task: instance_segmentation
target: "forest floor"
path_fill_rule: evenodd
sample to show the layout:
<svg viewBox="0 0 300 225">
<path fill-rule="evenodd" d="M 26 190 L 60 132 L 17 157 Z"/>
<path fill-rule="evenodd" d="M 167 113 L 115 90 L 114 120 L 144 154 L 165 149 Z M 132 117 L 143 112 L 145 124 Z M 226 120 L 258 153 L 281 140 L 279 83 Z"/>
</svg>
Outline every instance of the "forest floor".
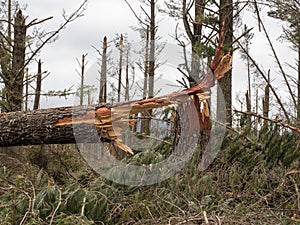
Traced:
<svg viewBox="0 0 300 225">
<path fill-rule="evenodd" d="M 254 224 L 270 225 L 281 224 L 292 225 L 300 224 L 300 181 L 299 160 L 295 160 L 289 167 L 285 167 L 279 163 L 269 164 L 263 152 L 248 147 L 236 148 L 229 138 L 230 146 L 225 142 L 223 148 L 211 166 L 202 173 L 197 167 L 197 153 L 185 168 L 170 178 L 157 184 L 139 187 L 119 185 L 103 178 L 99 175 L 93 172 L 81 157 L 75 145 L 50 145 L 16 148 L 0 148 L 0 225 L 17 224 L 172 224 L 217 224 Z M 143 164 L 143 160 L 150 157 L 148 153 L 137 160 Z M 156 149 L 151 156 L 158 154 Z"/>
</svg>

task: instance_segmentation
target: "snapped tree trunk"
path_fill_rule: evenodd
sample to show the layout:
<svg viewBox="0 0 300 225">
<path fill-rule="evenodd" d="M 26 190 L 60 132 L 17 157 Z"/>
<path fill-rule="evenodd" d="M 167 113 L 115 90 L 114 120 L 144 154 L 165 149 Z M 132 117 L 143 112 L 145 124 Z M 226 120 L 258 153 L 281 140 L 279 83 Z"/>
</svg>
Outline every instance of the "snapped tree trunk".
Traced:
<svg viewBox="0 0 300 225">
<path fill-rule="evenodd" d="M 83 53 L 82 57 L 81 70 L 81 75 L 80 73 L 81 77 L 80 92 L 80 105 L 83 105 L 84 91 L 84 79 L 85 63 L 85 56 Z"/>
<path fill-rule="evenodd" d="M 22 109 L 23 97 L 23 87 L 24 71 L 23 67 L 25 62 L 25 49 L 26 31 L 25 18 L 20 9 L 15 16 L 14 29 L 14 43 L 13 48 L 12 65 L 12 69 L 10 74 L 5 85 L 7 93 L 8 111 L 19 111 Z"/>
<path fill-rule="evenodd" d="M 121 95 L 122 79 L 122 75 L 123 59 L 123 47 L 124 41 L 122 33 L 120 37 L 119 49 L 120 53 L 119 51 L 119 66 L 118 83 L 118 87 L 117 91 L 118 93 L 118 97 L 117 101 L 120 102 L 121 100 Z"/>
<path fill-rule="evenodd" d="M 107 83 L 106 85 L 107 79 L 107 38 L 105 35 L 103 42 L 102 60 L 101 66 L 100 79 L 99 103 L 106 103 L 107 93 Z"/>
<path fill-rule="evenodd" d="M 200 101 L 205 101 L 207 97 L 206 91 L 214 85 L 215 77 L 219 80 L 231 67 L 230 62 L 226 61 L 221 58 L 222 47 L 219 46 L 211 67 L 214 72 L 208 71 L 201 83 L 189 89 L 179 92 L 175 92 L 164 96 L 123 103 L 115 105 L 102 105 L 70 107 L 64 107 L 52 109 L 36 110 L 25 112 L 0 113 L 0 147 L 7 146 L 29 145 L 48 144 L 83 143 L 95 143 L 100 139 L 128 153 L 133 153 L 131 149 L 122 143 L 118 136 L 122 131 L 119 125 L 123 123 L 132 124 L 132 119 L 122 120 L 121 119 L 128 118 L 132 115 L 155 109 L 156 108 L 177 104 L 181 104 L 182 96 L 192 96 L 199 95 Z"/>
<path fill-rule="evenodd" d="M 33 109 L 35 110 L 39 108 L 40 99 L 41 91 L 42 75 L 41 59 L 40 61 L 39 59 L 38 64 L 38 71 L 36 85 L 35 97 L 34 101 L 34 105 Z M 26 86 L 26 90 L 27 92 L 27 88 Z M 27 111 L 26 109 L 25 111 Z"/>
</svg>

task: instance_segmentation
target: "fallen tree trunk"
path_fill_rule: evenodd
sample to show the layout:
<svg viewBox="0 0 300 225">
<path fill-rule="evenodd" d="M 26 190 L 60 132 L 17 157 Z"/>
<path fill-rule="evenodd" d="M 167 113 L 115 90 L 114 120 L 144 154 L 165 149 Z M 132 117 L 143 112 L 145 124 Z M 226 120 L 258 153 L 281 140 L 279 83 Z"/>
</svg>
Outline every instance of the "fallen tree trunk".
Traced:
<svg viewBox="0 0 300 225">
<path fill-rule="evenodd" d="M 214 84 L 215 78 L 220 79 L 231 67 L 231 55 L 222 56 L 222 44 L 219 44 L 214 60 L 211 66 L 212 70 L 207 73 L 201 83 L 187 90 L 172 93 L 168 95 L 142 100 L 129 102 L 113 105 L 94 105 L 82 107 L 63 107 L 50 109 L 36 110 L 25 112 L 0 113 L 0 147 L 11 146 L 49 144 L 60 144 L 84 142 L 96 143 L 99 138 L 104 141 L 113 143 L 115 147 L 119 148 L 126 152 L 132 153 L 132 150 L 122 143 L 118 136 L 118 129 L 112 126 L 112 112 L 115 121 L 129 114 L 135 114 L 153 109 L 178 103 L 179 99 L 185 96 L 198 96 L 200 101 L 204 101 L 209 97 L 206 91 L 210 89 Z M 131 119 L 124 122 L 131 123 Z M 74 126 L 77 126 L 74 131 Z"/>
</svg>

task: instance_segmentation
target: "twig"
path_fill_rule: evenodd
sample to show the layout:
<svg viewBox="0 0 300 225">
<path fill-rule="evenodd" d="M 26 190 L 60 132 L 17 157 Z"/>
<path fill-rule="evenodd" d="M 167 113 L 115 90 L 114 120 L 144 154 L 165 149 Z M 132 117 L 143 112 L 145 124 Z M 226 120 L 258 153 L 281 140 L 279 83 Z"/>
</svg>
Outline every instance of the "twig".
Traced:
<svg viewBox="0 0 300 225">
<path fill-rule="evenodd" d="M 54 211 L 51 217 L 51 219 L 49 225 L 52 225 L 54 218 L 57 212 L 60 207 L 60 206 L 62 203 L 62 193 L 58 186 L 55 185 L 59 193 L 59 204 L 58 202 L 57 206 Z"/>
<path fill-rule="evenodd" d="M 26 24 L 26 28 L 28 28 L 35 25 L 42 23 L 48 20 L 53 19 L 53 16 L 37 21 L 37 19 L 32 20 L 27 26 Z"/>
<path fill-rule="evenodd" d="M 146 26 L 148 26 L 148 24 L 141 20 L 136 13 L 132 7 L 127 0 L 124 0 L 126 4 L 127 4 L 134 15 L 140 23 Z"/>
<path fill-rule="evenodd" d="M 86 204 L 86 197 L 83 198 L 83 203 L 81 211 L 81 217 L 85 216 L 84 215 L 85 208 Z"/>
<path fill-rule="evenodd" d="M 208 220 L 206 211 L 203 211 L 203 213 L 204 219 L 206 224 L 209 224 L 209 221 Z"/>
<path fill-rule="evenodd" d="M 218 225 L 221 225 L 221 221 L 219 217 L 216 215 L 216 218 L 218 222 Z"/>
</svg>

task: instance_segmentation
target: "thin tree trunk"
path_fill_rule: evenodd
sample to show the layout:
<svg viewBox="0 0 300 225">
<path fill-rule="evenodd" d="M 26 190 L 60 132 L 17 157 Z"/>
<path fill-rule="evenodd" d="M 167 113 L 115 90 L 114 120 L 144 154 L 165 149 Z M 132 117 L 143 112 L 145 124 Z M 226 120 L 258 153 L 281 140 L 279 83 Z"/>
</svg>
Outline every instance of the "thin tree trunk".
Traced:
<svg viewBox="0 0 300 225">
<path fill-rule="evenodd" d="M 268 83 L 266 85 L 264 93 L 263 104 L 263 116 L 267 118 L 269 117 L 270 99 L 270 71 L 269 69 L 268 76 Z"/>
<path fill-rule="evenodd" d="M 129 101 L 129 57 L 130 49 L 127 50 L 126 59 L 126 70 L 125 85 L 125 101 Z"/>
<path fill-rule="evenodd" d="M 192 54 L 191 69 L 191 73 L 190 75 L 192 79 L 189 80 L 190 86 L 191 87 L 197 84 L 196 83 L 195 81 L 199 81 L 200 71 L 200 62 L 201 48 L 202 30 L 204 14 L 205 5 L 205 1 L 203 0 L 195 0 L 195 20 L 193 24 L 194 31 L 192 39 Z"/>
<path fill-rule="evenodd" d="M 33 109 L 36 110 L 39 108 L 41 92 L 42 75 L 42 64 L 40 59 L 38 62 L 38 69 L 36 85 L 35 97 Z"/>
<path fill-rule="evenodd" d="M 120 44 L 119 49 L 120 53 L 119 58 L 120 56 L 119 61 L 119 66 L 118 87 L 118 91 L 117 89 L 118 95 L 118 102 L 122 101 L 121 100 L 121 94 L 122 78 L 122 74 L 123 58 L 123 45 L 124 43 L 123 36 L 121 33 L 120 40 Z"/>
<path fill-rule="evenodd" d="M 150 19 L 150 41 L 149 62 L 149 72 L 148 93 L 148 97 L 153 99 L 154 95 L 154 86 L 155 66 L 156 62 L 155 55 L 155 48 L 156 28 L 156 22 L 155 8 L 156 0 L 151 0 L 150 3 L 150 12 L 151 10 Z M 152 114 L 152 110 L 147 111 L 147 112 L 142 114 L 143 119 L 142 122 L 142 128 L 141 132 L 144 133 L 149 134 L 150 132 L 150 126 Z"/>
<path fill-rule="evenodd" d="M 232 0 L 221 0 L 220 3 L 220 9 L 219 13 L 220 23 L 224 23 L 225 28 L 224 49 L 227 52 L 232 52 L 233 30 L 233 7 Z M 219 84 L 221 89 L 223 93 L 224 99 L 225 100 L 226 112 L 224 112 L 221 107 L 217 110 L 218 112 L 219 113 L 224 114 L 226 113 L 227 119 L 227 123 L 228 125 L 232 125 L 232 77 L 232 71 L 230 70 L 223 78 L 219 80 Z M 218 103 L 222 102 L 222 98 L 220 98 L 220 94 L 218 94 Z"/>
<path fill-rule="evenodd" d="M 27 66 L 26 70 L 26 74 L 25 77 L 26 81 L 25 88 L 25 112 L 28 111 L 29 97 L 29 70 Z"/>
<path fill-rule="evenodd" d="M 80 105 L 83 105 L 84 93 L 84 79 L 85 63 L 85 56 L 83 53 L 82 57 L 81 72 L 81 78 L 80 93 Z"/>
<path fill-rule="evenodd" d="M 251 106 L 249 94 L 249 91 L 247 90 L 245 95 L 246 101 L 246 108 L 247 112 L 251 112 Z"/>
<path fill-rule="evenodd" d="M 248 86 L 249 100 L 249 104 L 250 110 L 251 112 L 252 105 L 251 98 L 252 98 L 251 83 L 251 76 L 250 65 L 250 61 L 248 57 L 247 58 L 247 70 L 248 82 Z M 248 49 L 249 49 L 248 45 L 247 48 Z"/>
<path fill-rule="evenodd" d="M 150 30 L 149 26 L 147 26 L 146 35 L 146 40 L 145 53 L 144 78 L 143 95 L 143 99 L 145 99 L 149 96 L 147 96 L 149 89 L 148 85 L 149 69 L 149 65 L 150 61 L 149 58 L 149 54 Z M 141 128 L 140 132 L 143 133 L 148 133 L 150 132 L 149 129 L 150 120 L 147 120 L 143 118 L 146 117 L 148 113 L 149 112 L 146 112 L 141 114 L 142 118 L 141 123 Z"/>
<path fill-rule="evenodd" d="M 298 43 L 298 81 L 297 86 L 298 90 L 298 94 L 297 98 L 298 96 L 297 107 L 298 105 L 297 112 L 297 120 L 299 124 L 300 122 L 300 43 Z"/>
<path fill-rule="evenodd" d="M 154 95 L 154 84 L 155 66 L 155 39 L 156 33 L 155 14 L 155 0 L 151 0 L 150 5 L 151 9 L 150 22 L 150 49 L 149 68 L 149 98 L 152 98 Z"/>
<path fill-rule="evenodd" d="M 144 74 L 144 78 L 143 95 L 143 99 L 145 99 L 147 98 L 148 88 L 148 83 L 149 67 L 149 35 L 150 29 L 149 31 L 149 26 L 147 26 L 146 35 L 146 40 L 145 53 L 145 57 Z"/>
<path fill-rule="evenodd" d="M 103 42 L 102 60 L 101 66 L 100 79 L 99 99 L 99 103 L 106 103 L 107 95 L 107 83 L 106 85 L 107 79 L 107 38 L 105 35 Z"/>
</svg>

